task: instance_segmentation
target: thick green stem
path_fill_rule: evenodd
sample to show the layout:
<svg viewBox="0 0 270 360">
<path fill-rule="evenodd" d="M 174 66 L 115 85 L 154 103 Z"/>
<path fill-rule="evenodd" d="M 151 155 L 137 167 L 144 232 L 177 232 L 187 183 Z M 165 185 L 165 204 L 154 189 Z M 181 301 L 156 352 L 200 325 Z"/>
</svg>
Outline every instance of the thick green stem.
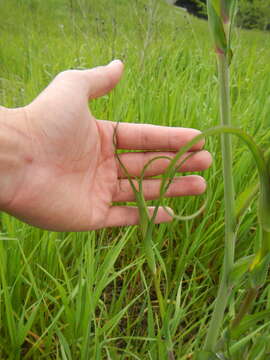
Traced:
<svg viewBox="0 0 270 360">
<path fill-rule="evenodd" d="M 227 301 L 231 291 L 231 289 L 228 283 L 228 275 L 232 270 L 234 262 L 234 251 L 235 221 L 235 200 L 233 179 L 232 170 L 232 148 L 230 134 L 222 134 L 222 150 L 223 166 L 224 188 L 225 220 L 225 244 L 224 259 L 220 284 L 216 300 L 213 314 L 210 323 L 204 348 L 207 351 L 215 351 L 219 332 L 222 324 L 225 310 L 227 305 Z M 231 119 L 230 106 L 229 73 L 229 65 L 225 54 L 218 54 L 218 68 L 219 76 L 220 98 L 220 105 L 221 121 L 222 125 L 230 126 Z"/>
<path fill-rule="evenodd" d="M 235 219 L 235 198 L 232 168 L 232 153 L 231 134 L 223 134 L 221 139 L 222 141 L 223 174 L 224 180 L 224 192 L 225 214 L 225 243 L 226 241 L 225 250 L 225 261 L 227 270 L 231 271 L 234 261 L 234 245 Z M 219 79 L 220 84 L 221 114 L 221 119 L 222 125 L 231 126 L 230 86 L 229 88 L 229 66 L 225 55 L 218 55 Z"/>
</svg>

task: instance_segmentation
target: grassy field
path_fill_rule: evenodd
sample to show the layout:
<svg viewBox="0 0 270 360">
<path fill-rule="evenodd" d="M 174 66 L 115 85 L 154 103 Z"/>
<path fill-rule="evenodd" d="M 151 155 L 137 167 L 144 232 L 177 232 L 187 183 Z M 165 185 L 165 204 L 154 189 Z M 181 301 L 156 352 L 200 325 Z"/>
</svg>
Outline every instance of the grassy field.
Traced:
<svg viewBox="0 0 270 360">
<path fill-rule="evenodd" d="M 82 233 L 53 233 L 30 227 L 3 213 L 1 217 L 0 250 L 0 359 L 142 359 L 157 360 L 170 359 L 185 360 L 192 359 L 193 352 L 202 345 L 216 294 L 223 253 L 223 185 L 221 179 L 220 143 L 218 137 L 207 140 L 206 148 L 212 152 L 214 159 L 213 167 L 203 174 L 208 181 L 209 202 L 207 208 L 199 218 L 189 221 L 156 226 L 155 243 L 162 256 L 161 286 L 165 301 L 165 318 L 162 323 L 151 275 L 142 256 L 140 235 L 137 227 L 106 230 Z M 91 109 L 97 118 L 120 121 L 192 127 L 204 130 L 218 123 L 217 83 L 215 61 L 208 34 L 207 24 L 189 16 L 159 0 L 99 0 L 0 0 L 0 104 L 9 107 L 21 106 L 30 102 L 60 71 L 70 68 L 86 68 L 107 63 L 114 58 L 121 58 L 125 64 L 125 75 L 118 87 L 109 95 L 92 102 Z M 269 149 L 270 133 L 270 33 L 234 31 L 234 59 L 232 67 L 233 124 L 244 129 L 265 149 Z M 257 179 L 252 158 L 246 148 L 238 139 L 234 139 L 234 161 L 235 183 L 238 194 Z M 255 359 L 248 354 L 253 343 L 264 335 L 270 341 L 270 310 L 256 327 L 249 328 L 235 343 L 232 349 L 232 360 Z M 236 258 L 252 253 L 256 235 L 255 227 L 256 209 L 253 205 L 246 214 L 239 232 L 236 247 Z M 200 207 L 204 197 L 170 200 L 169 204 L 179 213 L 190 214 Z M 257 311 L 270 308 L 270 288 L 265 285 L 255 307 Z M 234 314 L 234 306 L 229 307 L 224 324 Z M 259 359 L 270 359 L 270 346 Z M 241 297 L 241 288 L 234 291 Z"/>
</svg>

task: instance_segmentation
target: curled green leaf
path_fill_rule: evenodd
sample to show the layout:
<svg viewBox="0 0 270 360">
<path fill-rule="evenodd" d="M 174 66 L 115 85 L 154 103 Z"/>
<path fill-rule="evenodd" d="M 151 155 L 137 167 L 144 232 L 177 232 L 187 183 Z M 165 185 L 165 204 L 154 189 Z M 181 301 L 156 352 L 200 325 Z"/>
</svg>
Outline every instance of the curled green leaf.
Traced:
<svg viewBox="0 0 270 360">
<path fill-rule="evenodd" d="M 175 173 L 175 167 L 181 156 L 182 156 L 191 149 L 191 147 L 202 139 L 208 136 L 222 134 L 224 133 L 233 134 L 239 137 L 248 147 L 254 158 L 258 171 L 260 183 L 259 190 L 260 188 L 259 198 L 258 217 L 264 233 L 270 233 L 270 187 L 268 166 L 263 153 L 250 136 L 240 129 L 226 126 L 218 126 L 205 131 L 196 137 L 183 147 L 179 151 L 171 162 L 163 176 L 160 189 L 160 199 L 163 199 L 167 188 L 167 179 L 173 177 Z M 270 251 L 270 236 L 265 235 L 263 238 L 262 248 L 265 249 L 264 252 Z"/>
</svg>

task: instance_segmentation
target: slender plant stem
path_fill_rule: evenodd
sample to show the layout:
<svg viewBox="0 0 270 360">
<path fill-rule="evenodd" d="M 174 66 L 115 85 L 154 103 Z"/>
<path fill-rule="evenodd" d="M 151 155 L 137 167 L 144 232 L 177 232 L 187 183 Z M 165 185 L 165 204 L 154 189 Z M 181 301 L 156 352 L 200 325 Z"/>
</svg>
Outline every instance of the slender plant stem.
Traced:
<svg viewBox="0 0 270 360">
<path fill-rule="evenodd" d="M 210 323 L 204 347 L 205 351 L 215 351 L 219 331 L 223 321 L 225 309 L 227 305 L 227 301 L 231 291 L 231 288 L 228 283 L 228 276 L 233 267 L 234 262 L 235 218 L 235 200 L 233 179 L 232 170 L 232 148 L 230 134 L 222 134 L 222 149 L 223 167 L 224 189 L 225 219 L 225 245 L 224 258 L 220 283 L 214 309 Z M 220 99 L 220 105 L 221 121 L 223 125 L 230 126 L 231 121 L 230 102 L 229 73 L 229 65 L 225 54 L 218 54 L 218 69 L 219 77 Z"/>
<path fill-rule="evenodd" d="M 237 328 L 243 318 L 249 311 L 258 293 L 258 288 L 251 288 L 249 289 L 248 289 L 244 300 L 241 306 L 237 315 L 233 321 L 232 322 L 231 326 L 231 330 L 233 330 Z"/>
<path fill-rule="evenodd" d="M 160 275 L 157 271 L 154 275 L 153 273 L 154 281 L 154 283 L 156 295 L 158 300 L 160 312 L 160 314 L 162 321 L 164 320 L 165 316 L 164 300 L 160 287 L 160 279 L 159 277 Z"/>
</svg>

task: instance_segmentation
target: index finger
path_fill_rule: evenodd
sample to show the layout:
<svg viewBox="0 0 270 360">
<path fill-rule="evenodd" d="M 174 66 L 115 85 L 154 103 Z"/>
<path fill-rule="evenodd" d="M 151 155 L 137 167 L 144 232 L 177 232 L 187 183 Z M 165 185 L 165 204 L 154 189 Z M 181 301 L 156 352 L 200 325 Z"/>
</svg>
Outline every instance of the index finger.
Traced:
<svg viewBox="0 0 270 360">
<path fill-rule="evenodd" d="M 116 131 L 117 147 L 118 149 L 137 150 L 150 150 L 177 151 L 195 137 L 201 133 L 199 130 L 190 128 L 160 126 L 147 124 L 122 123 L 118 123 Z M 201 140 L 190 149 L 190 151 L 196 151 L 201 149 L 204 145 L 204 140 Z"/>
</svg>

